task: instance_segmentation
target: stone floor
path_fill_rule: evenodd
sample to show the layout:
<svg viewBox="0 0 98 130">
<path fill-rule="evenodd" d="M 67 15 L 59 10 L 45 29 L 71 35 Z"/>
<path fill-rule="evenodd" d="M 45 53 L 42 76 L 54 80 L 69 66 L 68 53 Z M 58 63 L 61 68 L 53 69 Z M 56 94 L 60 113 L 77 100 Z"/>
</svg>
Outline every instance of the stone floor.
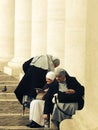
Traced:
<svg viewBox="0 0 98 130">
<path fill-rule="evenodd" d="M 19 102 L 17 100 L 14 94 L 14 91 L 17 86 L 17 85 L 19 81 L 12 76 L 7 75 L 0 71 L 0 130 L 27 130 L 31 129 L 35 130 L 39 130 L 39 128 L 29 128 L 25 125 L 29 123 L 29 110 L 30 109 L 26 108 L 24 116 L 23 113 L 23 109 Z M 5 86 L 7 87 L 7 91 L 6 92 L 2 92 L 2 88 Z M 40 130 L 45 130 L 44 128 L 40 128 Z M 48 129 L 51 130 L 53 129 Z"/>
</svg>

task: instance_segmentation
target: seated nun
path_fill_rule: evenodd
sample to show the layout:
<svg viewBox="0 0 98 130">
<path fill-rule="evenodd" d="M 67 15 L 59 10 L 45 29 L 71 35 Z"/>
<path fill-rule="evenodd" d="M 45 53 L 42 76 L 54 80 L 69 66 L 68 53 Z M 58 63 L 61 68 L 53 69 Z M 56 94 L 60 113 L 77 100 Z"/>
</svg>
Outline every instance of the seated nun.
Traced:
<svg viewBox="0 0 98 130">
<path fill-rule="evenodd" d="M 83 95 L 84 97 L 84 87 L 78 82 L 76 78 L 71 76 L 62 68 L 57 67 L 55 70 L 56 80 L 58 82 L 55 82 L 54 86 L 49 88 L 49 92 L 48 90 L 47 95 L 45 99 L 44 108 L 44 113 L 43 117 L 48 120 L 50 114 L 52 114 L 51 120 L 54 125 L 59 129 L 59 126 L 60 122 L 64 120 L 65 119 L 71 119 L 72 117 L 76 112 L 76 110 L 81 110 L 83 108 L 84 104 Z"/>
<path fill-rule="evenodd" d="M 46 75 L 46 84 L 43 88 L 42 90 L 46 93 L 45 94 L 42 98 L 43 99 L 36 99 L 31 101 L 30 105 L 30 109 L 29 116 L 30 124 L 27 124 L 28 127 L 33 128 L 37 128 L 44 127 L 44 122 L 43 113 L 45 98 L 47 92 L 50 87 L 53 86 L 55 77 L 55 73 L 51 71 L 49 71 Z"/>
</svg>

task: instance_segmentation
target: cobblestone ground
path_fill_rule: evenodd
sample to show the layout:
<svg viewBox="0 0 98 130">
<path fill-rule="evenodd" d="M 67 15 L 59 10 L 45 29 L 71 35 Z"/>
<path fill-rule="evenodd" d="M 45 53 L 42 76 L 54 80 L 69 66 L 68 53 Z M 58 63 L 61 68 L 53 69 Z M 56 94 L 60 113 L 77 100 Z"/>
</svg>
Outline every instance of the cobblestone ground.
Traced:
<svg viewBox="0 0 98 130">
<path fill-rule="evenodd" d="M 27 129 L 39 130 L 39 128 L 29 128 L 25 125 L 29 123 L 29 110 L 30 109 L 26 108 L 24 116 L 23 114 L 22 107 L 16 98 L 14 94 L 14 91 L 17 86 L 17 85 L 19 81 L 13 77 L 3 73 L 3 72 L 0 71 L 0 129 L 3 130 L 29 130 Z M 7 91 L 6 92 L 2 92 L 2 88 L 5 86 L 7 87 Z M 40 130 L 45 130 L 44 128 L 40 128 Z M 53 129 L 48 129 L 51 130 Z"/>
</svg>

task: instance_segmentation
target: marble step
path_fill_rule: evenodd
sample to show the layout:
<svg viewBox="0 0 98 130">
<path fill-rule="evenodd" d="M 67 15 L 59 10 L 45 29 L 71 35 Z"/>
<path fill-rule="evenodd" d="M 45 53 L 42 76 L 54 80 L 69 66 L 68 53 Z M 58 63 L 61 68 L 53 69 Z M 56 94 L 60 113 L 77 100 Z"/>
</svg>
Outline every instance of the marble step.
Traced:
<svg viewBox="0 0 98 130">
<path fill-rule="evenodd" d="M 55 129 L 51 128 L 30 128 L 25 125 L 29 124 L 29 116 L 28 115 L 24 115 L 24 117 L 21 113 L 20 115 L 15 114 L 11 115 L 5 114 L 6 115 L 1 115 L 0 118 L 0 129 L 5 130 L 15 130 L 13 129 L 18 130 L 19 129 L 23 130 L 27 129 L 26 130 L 30 129 L 37 130 L 58 130 L 54 128 Z"/>
<path fill-rule="evenodd" d="M 31 128 L 24 126 L 0 126 L 0 130 L 31 130 L 29 129 L 34 130 L 56 130 L 58 129 L 46 128 Z"/>
<path fill-rule="evenodd" d="M 3 101 L 5 100 L 1 101 L 0 102 L 0 116 L 2 113 L 7 114 L 22 114 L 23 112 L 23 106 L 17 101 L 10 100 L 6 101 L 7 100 Z M 29 109 L 27 107 L 25 110 L 25 114 L 28 113 L 29 113 Z"/>
<path fill-rule="evenodd" d="M 5 86 L 9 87 L 7 88 L 14 87 L 14 89 L 15 89 L 19 82 L 15 77 L 11 76 L 0 71 L 0 89 L 1 89 Z"/>
<path fill-rule="evenodd" d="M 14 93 L 2 92 L 0 94 L 0 101 L 9 101 L 14 100 L 12 101 L 17 101 L 16 97 Z"/>
<path fill-rule="evenodd" d="M 14 91 L 17 87 L 17 84 L 14 84 L 10 82 L 11 83 L 1 84 L 0 85 L 0 93 L 2 93 L 2 90 L 6 85 L 7 89 L 6 93 L 14 93 Z"/>
<path fill-rule="evenodd" d="M 10 114 L 12 115 L 8 114 L 2 115 L 1 113 L 0 118 L 0 126 L 27 126 L 25 125 L 29 123 L 29 116 L 28 115 L 24 115 L 24 117 L 21 113 L 20 115 L 18 114 Z"/>
<path fill-rule="evenodd" d="M 17 79 L 12 76 L 6 75 L 0 75 L 0 81 L 5 81 L 6 79 L 6 81 L 10 80 L 15 81 L 19 81 Z"/>
<path fill-rule="evenodd" d="M 0 81 L 0 88 L 4 88 L 2 87 L 6 86 L 10 88 L 11 87 L 15 87 L 20 83 L 17 81 L 13 81 L 10 80 L 6 81 Z"/>
<path fill-rule="evenodd" d="M 0 75 L 0 92 L 1 94 L 2 90 L 5 86 L 7 87 L 7 91 L 8 93 L 13 92 L 14 92 L 14 91 L 19 83 L 19 81 L 15 78 L 12 76 L 11 76 L 4 74 L 5 75 Z"/>
<path fill-rule="evenodd" d="M 8 75 L 6 74 L 2 71 L 0 71 L 0 75 Z"/>
<path fill-rule="evenodd" d="M 15 96 L 14 91 L 17 86 L 19 82 L 19 81 L 12 76 L 7 75 L 0 71 L 0 130 L 31 130 L 29 129 L 38 130 L 56 130 L 54 129 L 46 128 L 48 129 L 42 128 L 30 128 L 25 125 L 29 123 L 29 109 L 27 108 L 26 107 L 25 112 L 23 116 L 23 107 L 18 101 Z M 6 85 L 7 89 L 7 91 L 6 92 L 2 92 L 2 90 L 5 85 Z"/>
<path fill-rule="evenodd" d="M 14 93 L 14 92 L 17 87 L 18 86 L 13 86 L 9 85 L 11 86 L 6 86 L 7 87 L 7 91 L 5 92 L 2 93 Z M 4 86 L 0 86 L 0 94 L 1 94 L 4 87 Z"/>
<path fill-rule="evenodd" d="M 19 83 L 18 81 L 10 80 L 6 81 L 8 80 L 4 80 L 0 81 L 0 86 L 3 85 L 7 85 L 14 84 L 12 85 L 16 84 L 15 85 Z"/>
<path fill-rule="evenodd" d="M 10 75 L 4 73 L 0 71 L 0 81 L 4 82 L 3 81 L 5 82 L 6 81 L 18 81 L 16 78 Z"/>
</svg>

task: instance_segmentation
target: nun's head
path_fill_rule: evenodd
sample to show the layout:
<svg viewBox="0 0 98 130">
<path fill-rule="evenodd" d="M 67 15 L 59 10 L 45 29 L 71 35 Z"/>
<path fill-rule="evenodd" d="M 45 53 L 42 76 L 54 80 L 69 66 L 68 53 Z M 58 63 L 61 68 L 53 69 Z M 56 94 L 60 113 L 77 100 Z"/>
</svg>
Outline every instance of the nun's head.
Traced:
<svg viewBox="0 0 98 130">
<path fill-rule="evenodd" d="M 53 63 L 55 68 L 59 66 L 60 64 L 60 59 L 59 59 L 55 57 L 51 58 L 53 59 Z"/>
<path fill-rule="evenodd" d="M 46 80 L 47 84 L 49 84 L 53 82 L 55 78 L 55 73 L 53 71 L 49 71 L 46 75 Z"/>
<path fill-rule="evenodd" d="M 68 75 L 68 74 L 65 69 L 61 68 L 58 68 L 58 66 L 55 70 L 56 79 L 58 82 L 62 82 L 66 80 L 66 78 Z"/>
</svg>

